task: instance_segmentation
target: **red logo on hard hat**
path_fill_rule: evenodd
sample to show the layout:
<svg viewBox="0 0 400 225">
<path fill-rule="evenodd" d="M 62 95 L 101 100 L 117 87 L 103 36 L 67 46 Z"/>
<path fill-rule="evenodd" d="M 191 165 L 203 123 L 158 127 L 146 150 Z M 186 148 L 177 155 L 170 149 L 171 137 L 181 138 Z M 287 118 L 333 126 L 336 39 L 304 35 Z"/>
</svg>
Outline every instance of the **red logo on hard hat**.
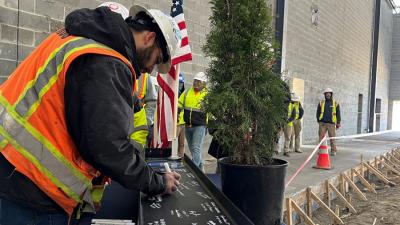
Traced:
<svg viewBox="0 0 400 225">
<path fill-rule="evenodd" d="M 115 11 L 113 10 L 118 10 L 119 6 L 115 4 L 111 3 L 108 7 L 111 9 L 109 10 Z"/>
</svg>

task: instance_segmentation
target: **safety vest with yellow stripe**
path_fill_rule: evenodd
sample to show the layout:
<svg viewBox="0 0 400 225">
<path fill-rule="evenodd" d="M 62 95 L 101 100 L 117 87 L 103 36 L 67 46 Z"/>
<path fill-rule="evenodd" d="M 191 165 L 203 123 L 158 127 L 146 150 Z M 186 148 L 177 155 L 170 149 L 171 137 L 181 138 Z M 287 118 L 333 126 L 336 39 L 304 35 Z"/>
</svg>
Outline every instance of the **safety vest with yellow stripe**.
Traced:
<svg viewBox="0 0 400 225">
<path fill-rule="evenodd" d="M 195 92 L 193 86 L 191 89 L 187 90 L 183 93 L 181 95 L 179 98 L 178 105 L 180 109 L 184 111 L 183 114 L 183 118 L 186 124 L 191 126 L 206 125 L 207 123 L 207 117 L 205 113 L 201 111 L 201 103 L 208 92 L 204 88 L 203 90 L 199 92 Z"/>
<path fill-rule="evenodd" d="M 98 54 L 110 56 L 120 59 L 131 69 L 132 76 L 136 76 L 129 60 L 114 50 L 93 40 L 74 36 L 63 36 L 61 31 L 59 36 L 56 32 L 52 34 L 30 55 L 26 58 L 0 87 L 0 151 L 9 162 L 21 173 L 27 177 L 62 208 L 70 216 L 78 205 L 78 211 L 87 212 L 95 212 L 95 203 L 101 200 L 103 185 L 94 187 L 91 181 L 101 173 L 83 160 L 77 148 L 68 132 L 65 114 L 64 99 L 65 76 L 71 63 L 78 57 L 85 54 Z"/>
<path fill-rule="evenodd" d="M 333 100 L 332 113 L 332 122 L 336 124 L 337 120 L 336 114 L 337 106 L 337 102 Z M 319 120 L 321 121 L 323 117 L 324 113 L 325 105 L 325 100 L 322 100 L 320 103 L 321 112 L 320 113 Z"/>
<path fill-rule="evenodd" d="M 293 111 L 294 106 L 295 107 L 293 103 L 291 101 L 288 106 L 288 120 L 291 116 Z M 293 121 L 290 122 L 289 121 L 287 125 L 290 127 L 294 126 L 293 125 Z"/>
<path fill-rule="evenodd" d="M 293 105 L 294 105 L 295 113 L 295 118 L 293 119 L 297 120 L 299 119 L 300 113 L 300 103 L 298 102 L 294 102 Z"/>
<path fill-rule="evenodd" d="M 132 144 L 142 151 L 144 151 L 147 141 L 147 137 L 149 132 L 148 129 L 147 121 L 146 116 L 146 112 L 144 107 L 141 107 L 139 111 L 134 113 L 134 127 L 133 132 L 130 136 L 130 137 Z"/>
</svg>

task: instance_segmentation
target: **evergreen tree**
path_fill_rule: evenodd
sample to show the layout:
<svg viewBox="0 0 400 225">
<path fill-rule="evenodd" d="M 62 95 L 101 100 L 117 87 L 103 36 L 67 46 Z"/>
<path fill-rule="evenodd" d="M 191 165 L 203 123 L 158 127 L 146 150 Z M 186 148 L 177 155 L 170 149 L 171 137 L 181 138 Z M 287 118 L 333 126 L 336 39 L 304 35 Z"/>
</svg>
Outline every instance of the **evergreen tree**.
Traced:
<svg viewBox="0 0 400 225">
<path fill-rule="evenodd" d="M 278 130 L 286 123 L 287 111 L 287 100 L 289 95 L 286 83 L 281 79 L 280 74 L 274 72 L 272 66 L 276 59 L 276 44 L 274 44 L 274 32 L 272 28 L 270 10 L 265 0 L 211 0 L 212 9 L 211 24 L 211 30 L 207 37 L 207 41 L 203 49 L 206 54 L 211 60 L 207 74 L 209 81 L 208 94 L 204 103 L 205 110 L 209 113 L 211 122 L 210 126 L 216 130 L 214 135 L 218 140 L 223 149 L 231 152 L 233 156 L 233 162 L 238 164 L 257 165 L 269 163 L 268 159 L 272 158 Z M 247 139 L 251 134 L 251 140 Z"/>
</svg>

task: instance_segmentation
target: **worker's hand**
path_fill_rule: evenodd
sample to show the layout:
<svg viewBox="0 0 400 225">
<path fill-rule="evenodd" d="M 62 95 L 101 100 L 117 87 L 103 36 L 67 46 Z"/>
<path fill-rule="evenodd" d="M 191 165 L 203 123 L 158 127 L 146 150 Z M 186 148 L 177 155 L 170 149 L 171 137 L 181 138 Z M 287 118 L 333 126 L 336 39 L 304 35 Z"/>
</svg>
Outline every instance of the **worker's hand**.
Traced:
<svg viewBox="0 0 400 225">
<path fill-rule="evenodd" d="M 336 129 L 339 129 L 341 126 L 341 124 L 336 124 Z"/>
<path fill-rule="evenodd" d="M 180 184 L 179 180 L 180 180 L 181 177 L 180 174 L 177 173 L 173 171 L 174 172 L 166 172 L 164 175 L 164 180 L 166 184 L 166 189 L 164 193 L 165 194 L 171 194 L 175 192 Z"/>
</svg>

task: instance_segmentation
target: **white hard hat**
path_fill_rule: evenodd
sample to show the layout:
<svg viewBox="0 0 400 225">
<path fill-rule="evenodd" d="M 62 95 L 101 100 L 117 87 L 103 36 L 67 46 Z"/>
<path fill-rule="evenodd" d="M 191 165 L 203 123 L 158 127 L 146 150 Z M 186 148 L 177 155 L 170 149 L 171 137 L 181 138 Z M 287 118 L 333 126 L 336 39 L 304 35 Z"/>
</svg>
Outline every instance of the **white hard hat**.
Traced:
<svg viewBox="0 0 400 225">
<path fill-rule="evenodd" d="M 194 76 L 194 80 L 198 80 L 201 81 L 206 82 L 208 81 L 207 77 L 204 72 L 200 72 L 198 73 Z"/>
<path fill-rule="evenodd" d="M 116 13 L 118 13 L 122 16 L 124 20 L 129 16 L 129 12 L 127 8 L 121 4 L 120 3 L 112 2 L 105 2 L 98 6 L 99 7 L 106 6 L 112 11 Z"/>
<path fill-rule="evenodd" d="M 296 94 L 295 93 L 291 93 L 291 101 L 298 102 L 300 101 L 300 97 Z"/>
<path fill-rule="evenodd" d="M 330 88 L 326 88 L 324 92 L 324 94 L 329 92 L 332 93 L 333 93 L 333 90 Z"/>
<path fill-rule="evenodd" d="M 167 44 L 168 60 L 164 63 L 158 65 L 157 68 L 160 73 L 168 73 L 170 69 L 171 65 L 171 58 L 175 53 L 177 49 L 181 46 L 182 34 L 181 36 L 180 30 L 178 26 L 171 16 L 165 14 L 159 10 L 153 9 L 148 10 L 142 6 L 138 5 L 135 5 L 130 8 L 129 13 L 130 16 L 134 17 L 140 12 L 144 12 L 148 15 L 153 18 L 155 23 L 156 23 L 160 29 Z"/>
</svg>

